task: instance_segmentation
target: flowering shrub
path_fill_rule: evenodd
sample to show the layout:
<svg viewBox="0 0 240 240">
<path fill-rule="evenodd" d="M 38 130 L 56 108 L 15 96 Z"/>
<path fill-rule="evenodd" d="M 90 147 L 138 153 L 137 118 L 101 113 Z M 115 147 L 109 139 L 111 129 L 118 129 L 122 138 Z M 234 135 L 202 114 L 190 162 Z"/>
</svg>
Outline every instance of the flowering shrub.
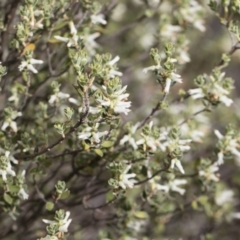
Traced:
<svg viewBox="0 0 240 240">
<path fill-rule="evenodd" d="M 235 239 L 240 234 L 237 225 L 240 218 L 239 186 L 240 148 L 239 131 L 240 127 L 239 100 L 237 96 L 239 86 L 233 79 L 238 80 L 237 69 L 234 65 L 240 44 L 239 21 L 240 1 L 212 0 L 208 1 L 184 0 L 139 0 L 127 1 L 107 0 L 103 1 L 77 0 L 2 0 L 0 15 L 0 60 L 0 169 L 1 239 L 16 239 L 61 240 L 65 239 L 100 240 L 118 239 L 122 240 L 189 239 Z"/>
</svg>

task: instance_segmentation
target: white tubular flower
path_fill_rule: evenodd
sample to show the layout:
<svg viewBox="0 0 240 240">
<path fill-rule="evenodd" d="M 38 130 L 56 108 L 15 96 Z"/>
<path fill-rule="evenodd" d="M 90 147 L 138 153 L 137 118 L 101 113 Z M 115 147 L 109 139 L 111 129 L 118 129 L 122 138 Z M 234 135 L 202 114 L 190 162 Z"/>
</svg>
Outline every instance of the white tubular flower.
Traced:
<svg viewBox="0 0 240 240">
<path fill-rule="evenodd" d="M 91 140 L 93 144 L 96 144 L 100 142 L 100 138 L 101 138 L 109 133 L 107 132 L 109 131 L 99 132 L 97 131 L 99 126 L 99 124 L 96 124 L 95 127 L 88 127 L 84 128 L 83 132 L 78 133 L 78 138 L 80 139 L 87 140 L 87 139 Z"/>
<path fill-rule="evenodd" d="M 154 187 L 156 190 L 163 191 L 167 193 L 169 192 L 170 188 L 168 185 L 155 184 Z"/>
<path fill-rule="evenodd" d="M 15 171 L 12 168 L 12 166 L 10 160 L 8 156 L 10 155 L 6 154 L 4 155 L 6 156 L 1 156 L 0 159 L 0 175 L 2 175 L 2 178 L 5 183 L 7 180 L 7 175 L 11 175 L 11 176 L 15 177 L 16 175 Z"/>
<path fill-rule="evenodd" d="M 59 230 L 61 232 L 68 232 L 68 228 L 72 220 L 73 219 L 68 219 L 70 215 L 70 213 L 71 212 L 67 211 L 64 219 L 61 221 L 60 221 L 59 225 L 60 223 Z"/>
<path fill-rule="evenodd" d="M 164 90 L 165 93 L 169 93 L 170 88 L 171 86 L 172 80 L 169 78 L 166 79 L 166 84 Z"/>
<path fill-rule="evenodd" d="M 207 180 L 215 181 L 215 182 L 219 181 L 219 175 L 215 173 L 219 171 L 219 168 L 218 163 L 215 163 L 211 165 L 206 169 L 202 170 L 199 171 L 199 176 L 201 176 L 205 178 Z"/>
<path fill-rule="evenodd" d="M 171 168 L 173 169 L 175 166 L 176 164 L 176 166 L 183 175 L 185 172 L 180 161 L 181 160 L 176 159 L 172 159 L 171 162 Z"/>
<path fill-rule="evenodd" d="M 88 127 L 83 130 L 85 131 L 78 134 L 78 138 L 81 139 L 85 140 L 90 138 L 92 134 L 91 132 L 92 128 L 90 127 Z"/>
<path fill-rule="evenodd" d="M 172 82 L 174 83 L 179 82 L 177 83 L 182 83 L 182 80 L 180 75 L 173 73 L 169 74 L 171 75 L 166 79 L 166 82 L 164 90 L 165 93 L 169 93 L 169 92 Z"/>
<path fill-rule="evenodd" d="M 28 199 L 29 196 L 24 189 L 25 188 L 21 188 L 18 193 L 19 196 L 24 200 Z"/>
<path fill-rule="evenodd" d="M 160 35 L 163 37 L 169 38 L 173 38 L 174 36 L 182 31 L 182 29 L 179 25 L 175 25 L 167 24 L 168 25 L 163 25 L 163 27 L 160 32 Z"/>
<path fill-rule="evenodd" d="M 100 112 L 101 110 L 101 109 L 97 107 L 93 107 L 89 106 L 89 113 L 92 114 L 96 114 Z M 83 110 L 83 108 L 81 107 L 77 110 L 80 112 L 84 111 Z"/>
<path fill-rule="evenodd" d="M 107 21 L 105 19 L 103 14 L 99 14 L 95 15 L 91 15 L 91 20 L 93 24 L 101 24 L 106 25 L 107 23 Z"/>
<path fill-rule="evenodd" d="M 54 224 L 58 226 L 58 230 L 61 234 L 62 233 L 68 232 L 68 228 L 72 220 L 73 219 L 68 219 L 70 215 L 70 213 L 68 210 L 65 215 L 64 219 L 57 221 L 55 221 L 44 219 L 42 221 L 47 224 Z"/>
<path fill-rule="evenodd" d="M 192 142 L 192 139 L 186 139 L 184 140 L 180 140 L 178 141 L 180 150 L 184 152 L 185 151 L 186 151 L 190 150 L 190 146 L 187 146 L 185 145 Z"/>
<path fill-rule="evenodd" d="M 202 20 L 198 20 L 194 22 L 193 26 L 200 31 L 203 32 L 206 30 L 206 26 L 205 28 L 204 24 Z"/>
<path fill-rule="evenodd" d="M 58 40 L 63 42 L 68 43 L 70 39 L 66 37 L 56 36 L 53 37 Z"/>
<path fill-rule="evenodd" d="M 43 29 L 44 26 L 41 22 L 41 20 L 37 22 L 33 22 L 31 25 L 32 28 L 36 28 Z"/>
<path fill-rule="evenodd" d="M 192 96 L 193 99 L 197 99 L 205 97 L 204 96 L 203 90 L 201 88 L 197 88 L 195 89 L 191 89 L 187 92 Z"/>
<path fill-rule="evenodd" d="M 123 75 L 122 72 L 116 71 L 118 70 L 110 69 L 109 76 L 111 78 L 113 78 L 117 76 L 121 77 Z M 108 62 L 108 65 L 112 66 L 120 60 L 120 58 L 121 57 L 117 56 L 115 58 Z"/>
<path fill-rule="evenodd" d="M 17 132 L 17 125 L 15 121 L 5 121 L 2 126 L 1 130 L 4 131 L 5 131 L 7 127 L 9 127 L 15 132 Z"/>
<path fill-rule="evenodd" d="M 233 203 L 234 201 L 234 192 L 232 190 L 228 189 L 227 190 L 221 191 L 219 195 L 218 193 L 215 199 L 215 201 L 218 206 L 222 206 L 224 203 L 229 202 Z"/>
<path fill-rule="evenodd" d="M 77 99 L 73 98 L 69 97 L 71 98 L 68 98 L 68 101 L 73 104 L 78 105 L 79 105 L 79 103 Z"/>
<path fill-rule="evenodd" d="M 219 99 L 219 101 L 223 103 L 228 107 L 233 103 L 233 100 L 225 96 L 220 96 Z"/>
<path fill-rule="evenodd" d="M 29 196 L 24 189 L 22 185 L 23 185 L 25 177 L 26 172 L 27 171 L 23 170 L 21 175 L 19 179 L 21 181 L 19 181 L 21 185 L 20 189 L 18 193 L 19 196 L 24 200 L 28 199 Z"/>
<path fill-rule="evenodd" d="M 167 185 L 163 185 L 157 184 L 157 186 L 156 186 L 158 190 L 165 191 L 167 194 L 170 191 L 178 192 L 179 194 L 184 195 L 184 194 L 186 190 L 179 187 L 181 185 L 187 184 L 187 180 L 183 179 L 173 179 L 175 180 L 170 180 L 168 184 Z"/>
<path fill-rule="evenodd" d="M 100 138 L 101 138 L 106 135 L 107 135 L 108 131 L 103 131 L 105 132 L 101 132 L 93 133 L 92 137 L 94 142 L 99 143 L 100 142 Z"/>
<path fill-rule="evenodd" d="M 77 44 L 79 37 L 77 36 L 73 36 L 72 38 L 68 38 L 59 36 L 54 36 L 54 38 L 60 41 L 67 43 L 67 47 L 69 48 L 73 46 L 77 46 Z"/>
<path fill-rule="evenodd" d="M 181 49 L 178 57 L 178 60 L 179 64 L 184 64 L 191 61 L 191 60 L 188 53 L 183 48 L 182 51 Z"/>
<path fill-rule="evenodd" d="M 12 170 L 12 166 L 11 165 L 9 161 L 5 167 L 2 167 L 1 165 L 0 171 L 0 175 L 2 175 L 2 178 L 5 183 L 7 180 L 7 174 L 8 174 L 14 177 L 15 175 L 16 177 L 16 173 Z"/>
<path fill-rule="evenodd" d="M 35 64 L 41 64 L 45 63 L 41 60 L 39 60 L 32 58 L 26 61 L 22 61 L 19 67 L 18 67 L 20 71 L 23 71 L 25 69 L 29 70 L 34 73 L 36 73 L 34 74 L 38 73 L 38 70 L 32 65 Z"/>
<path fill-rule="evenodd" d="M 161 65 L 154 65 L 143 69 L 143 72 L 146 73 L 149 71 L 160 70 L 162 70 L 163 69 Z"/>
<path fill-rule="evenodd" d="M 240 212 L 232 212 L 234 213 L 230 213 L 227 217 L 227 220 L 232 221 L 230 220 L 236 219 L 240 219 Z"/>
<path fill-rule="evenodd" d="M 129 188 L 133 188 L 135 183 L 138 182 L 134 179 L 133 179 L 136 175 L 137 174 L 133 173 L 128 174 L 128 172 L 131 168 L 131 165 L 127 166 L 126 168 L 120 176 L 119 179 L 119 186 L 124 189 Z"/>
<path fill-rule="evenodd" d="M 215 196 L 215 201 L 218 206 L 222 209 L 226 209 L 226 210 L 233 207 L 237 205 L 237 202 L 235 198 L 234 197 L 234 192 L 230 189 L 220 189 Z M 226 212 L 225 215 L 227 221 L 231 221 L 234 219 L 240 219 L 240 212 Z"/>
<path fill-rule="evenodd" d="M 187 184 L 187 180 L 183 179 L 175 179 L 172 181 L 170 181 L 169 185 L 171 190 L 177 192 L 182 195 L 185 195 L 183 194 L 187 191 L 186 190 L 179 187 L 179 185 L 182 185 Z"/>
<path fill-rule="evenodd" d="M 218 156 L 218 160 L 217 161 L 218 165 L 222 165 L 224 162 L 224 155 L 222 151 L 221 151 L 216 155 Z"/>
<path fill-rule="evenodd" d="M 217 84 L 214 85 L 215 89 L 213 89 L 213 93 L 217 95 L 219 97 L 219 101 L 223 103 L 228 107 L 233 103 L 233 100 L 225 96 L 228 95 L 230 92 L 225 89 L 221 86 Z M 226 74 L 222 74 L 222 79 L 223 77 Z"/>
<path fill-rule="evenodd" d="M 115 76 L 121 77 L 123 75 L 122 72 L 112 69 L 111 69 L 109 73 L 109 77 L 112 78 L 117 77 Z"/>
<path fill-rule="evenodd" d="M 112 66 L 117 63 L 120 59 L 119 55 L 118 57 L 117 55 L 116 57 L 107 63 L 111 66 Z"/>
<path fill-rule="evenodd" d="M 153 152 L 157 151 L 158 147 L 160 148 L 160 146 L 158 145 L 160 145 L 157 140 L 150 136 L 144 136 L 144 137 L 136 142 L 137 145 L 145 145 Z"/>
<path fill-rule="evenodd" d="M 67 47 L 69 47 L 69 48 L 73 46 L 77 47 L 76 46 L 78 45 L 78 41 L 79 37 L 77 35 L 77 29 L 76 29 L 74 24 L 71 20 L 69 23 L 69 25 L 71 37 L 67 38 L 68 37 L 54 36 L 55 40 L 56 39 L 63 42 L 67 43 Z"/>
<path fill-rule="evenodd" d="M 58 92 L 50 96 L 50 98 L 48 102 L 51 104 L 52 104 L 59 101 L 61 99 L 67 99 L 71 96 L 69 94 L 60 92 Z"/>
<path fill-rule="evenodd" d="M 73 36 L 77 34 L 77 29 L 75 27 L 74 23 L 71 21 L 69 22 L 70 32 Z"/>
<path fill-rule="evenodd" d="M 85 47 L 89 54 L 92 56 L 96 53 L 95 49 L 99 47 L 99 44 L 94 40 L 100 36 L 100 34 L 101 33 L 97 32 L 89 35 L 84 36 L 83 38 Z"/>
<path fill-rule="evenodd" d="M 114 108 L 114 112 L 117 113 L 124 113 L 125 115 L 129 115 L 128 114 L 131 110 L 129 109 L 131 105 L 131 102 L 130 101 L 126 102 L 128 101 L 121 101 L 124 100 L 126 97 L 127 96 L 130 94 L 123 94 L 123 95 L 118 97 L 114 104 L 115 105 Z"/>
</svg>

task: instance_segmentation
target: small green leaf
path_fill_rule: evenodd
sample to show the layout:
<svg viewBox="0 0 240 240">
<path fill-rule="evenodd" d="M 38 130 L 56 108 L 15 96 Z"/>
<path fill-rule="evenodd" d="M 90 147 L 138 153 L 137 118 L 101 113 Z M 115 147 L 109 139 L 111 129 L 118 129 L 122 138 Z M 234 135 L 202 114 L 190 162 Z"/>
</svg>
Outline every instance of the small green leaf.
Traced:
<svg viewBox="0 0 240 240">
<path fill-rule="evenodd" d="M 47 202 L 45 206 L 48 211 L 51 211 L 54 207 L 54 203 L 50 202 Z"/>
<path fill-rule="evenodd" d="M 74 112 L 74 110 L 72 108 L 68 107 L 64 109 L 64 112 L 67 119 L 70 120 L 72 119 Z"/>
<path fill-rule="evenodd" d="M 207 204 L 208 202 L 208 197 L 204 195 L 203 195 L 198 198 L 198 202 L 202 204 L 200 205 L 204 205 L 203 206 Z"/>
<path fill-rule="evenodd" d="M 139 212 L 134 212 L 134 216 L 140 219 L 144 219 L 148 218 L 148 214 L 146 212 L 142 211 L 137 211 Z"/>
<path fill-rule="evenodd" d="M 64 192 L 63 192 L 60 197 L 60 199 L 65 199 L 70 195 L 70 191 L 68 190 Z"/>
<path fill-rule="evenodd" d="M 109 148 L 113 146 L 114 143 L 110 141 L 104 141 L 101 146 L 105 148 Z"/>
<path fill-rule="evenodd" d="M 5 201 L 9 204 L 11 205 L 13 202 L 13 200 L 11 196 L 6 193 L 4 193 L 4 197 L 3 195 Z"/>
<path fill-rule="evenodd" d="M 94 149 L 95 153 L 101 157 L 103 156 L 103 153 L 101 149 L 95 149 L 95 151 Z"/>
<path fill-rule="evenodd" d="M 146 177 L 148 172 L 146 171 L 148 171 L 147 167 L 143 165 L 141 169 L 141 173 L 144 174 L 142 175 Z"/>
<path fill-rule="evenodd" d="M 109 191 L 106 196 L 106 200 L 107 202 L 111 201 L 114 197 L 114 195 L 112 191 Z"/>
<path fill-rule="evenodd" d="M 198 203 L 195 199 L 194 201 L 192 201 L 191 205 L 194 210 L 198 210 Z"/>
<path fill-rule="evenodd" d="M 84 150 L 86 150 L 86 151 L 90 149 L 90 145 L 89 145 L 85 142 L 82 143 Z"/>
<path fill-rule="evenodd" d="M 62 28 L 68 24 L 68 21 L 64 20 L 60 20 L 60 21 L 56 23 L 53 27 L 53 30 L 58 30 Z"/>
<path fill-rule="evenodd" d="M 9 183 L 8 187 L 11 193 L 16 193 L 20 190 L 19 189 L 16 185 L 10 184 Z"/>
</svg>

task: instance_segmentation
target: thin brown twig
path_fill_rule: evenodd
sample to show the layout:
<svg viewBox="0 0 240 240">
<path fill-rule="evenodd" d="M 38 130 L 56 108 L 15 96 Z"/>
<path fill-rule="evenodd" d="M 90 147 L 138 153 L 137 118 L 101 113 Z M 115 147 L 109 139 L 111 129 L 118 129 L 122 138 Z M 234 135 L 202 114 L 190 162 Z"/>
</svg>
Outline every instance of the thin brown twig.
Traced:
<svg viewBox="0 0 240 240">
<path fill-rule="evenodd" d="M 167 171 L 169 168 L 169 166 L 166 167 L 155 172 L 152 176 L 145 179 L 134 184 L 135 185 L 140 185 L 147 182 L 148 181 L 152 179 L 160 173 L 163 172 Z"/>
<path fill-rule="evenodd" d="M 159 101 L 158 102 L 154 108 L 152 110 L 148 116 L 142 121 L 138 127 L 138 129 L 142 128 L 155 114 L 158 111 L 162 110 L 161 105 L 165 100 L 167 96 L 167 92 L 166 94 L 165 92 L 161 100 Z"/>
<path fill-rule="evenodd" d="M 236 51 L 240 49 L 240 46 L 238 41 L 237 43 L 233 45 L 229 52 L 226 54 L 229 56 L 233 55 Z M 224 59 L 220 59 L 222 60 L 218 63 L 217 67 L 219 67 L 223 65 L 224 63 Z"/>
<path fill-rule="evenodd" d="M 202 109 L 196 112 L 189 116 L 180 123 L 179 126 L 180 126 L 187 122 L 191 119 L 198 115 L 199 114 L 206 111 L 210 111 L 209 110 L 208 108 L 203 108 L 205 109 Z"/>
</svg>

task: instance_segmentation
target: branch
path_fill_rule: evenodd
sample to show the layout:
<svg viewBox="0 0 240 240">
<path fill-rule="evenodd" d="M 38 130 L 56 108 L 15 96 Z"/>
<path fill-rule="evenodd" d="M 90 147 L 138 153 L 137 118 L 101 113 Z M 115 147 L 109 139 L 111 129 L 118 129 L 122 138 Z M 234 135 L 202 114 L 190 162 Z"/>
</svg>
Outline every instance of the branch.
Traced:
<svg viewBox="0 0 240 240">
<path fill-rule="evenodd" d="M 167 95 L 165 92 L 162 98 L 156 105 L 152 110 L 150 114 L 144 119 L 138 127 L 138 129 L 142 128 L 155 114 L 158 110 L 162 110 L 161 105 L 165 100 L 167 96 Z"/>
</svg>

